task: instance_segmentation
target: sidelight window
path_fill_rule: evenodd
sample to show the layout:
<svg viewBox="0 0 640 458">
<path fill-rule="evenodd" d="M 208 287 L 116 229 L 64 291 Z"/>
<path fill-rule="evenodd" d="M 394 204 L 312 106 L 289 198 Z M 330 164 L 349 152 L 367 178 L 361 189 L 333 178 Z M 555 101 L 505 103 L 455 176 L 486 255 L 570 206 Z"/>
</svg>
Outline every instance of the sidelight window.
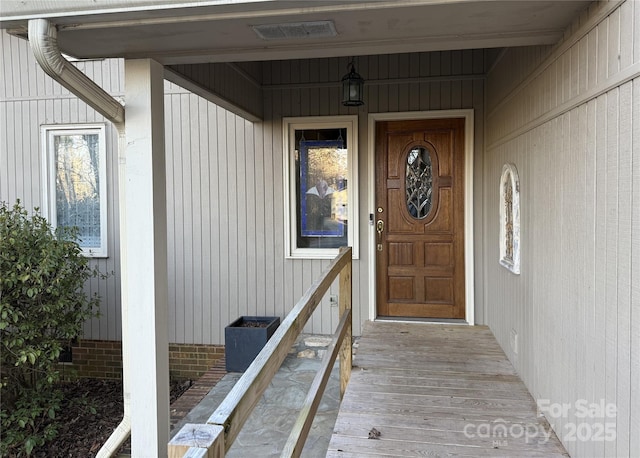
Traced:
<svg viewBox="0 0 640 458">
<path fill-rule="evenodd" d="M 500 182 L 500 264 L 515 274 L 520 274 L 520 235 L 519 180 L 517 170 L 514 164 L 504 164 Z"/>
</svg>

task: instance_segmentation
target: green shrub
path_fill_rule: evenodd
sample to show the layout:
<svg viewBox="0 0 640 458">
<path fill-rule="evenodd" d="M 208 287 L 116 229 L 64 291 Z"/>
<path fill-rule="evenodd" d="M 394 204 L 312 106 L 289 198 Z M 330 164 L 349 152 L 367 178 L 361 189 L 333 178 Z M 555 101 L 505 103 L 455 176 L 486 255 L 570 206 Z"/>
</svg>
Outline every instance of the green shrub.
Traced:
<svg viewBox="0 0 640 458">
<path fill-rule="evenodd" d="M 43 427 L 45 419 L 55 417 L 60 407 L 62 395 L 56 384 L 59 378 L 57 364 L 61 349 L 81 334 L 83 323 L 89 318 L 97 315 L 99 300 L 98 296 L 88 297 L 82 289 L 87 279 L 101 275 L 96 269 L 90 267 L 77 242 L 77 228 L 60 228 L 54 232 L 47 220 L 36 212 L 31 218 L 18 201 L 11 209 L 4 201 L 0 206 L 0 393 L 1 403 L 0 416 L 2 435 L 0 442 L 0 456 L 30 454 L 33 448 L 42 445 L 56 435 L 55 424 Z"/>
</svg>

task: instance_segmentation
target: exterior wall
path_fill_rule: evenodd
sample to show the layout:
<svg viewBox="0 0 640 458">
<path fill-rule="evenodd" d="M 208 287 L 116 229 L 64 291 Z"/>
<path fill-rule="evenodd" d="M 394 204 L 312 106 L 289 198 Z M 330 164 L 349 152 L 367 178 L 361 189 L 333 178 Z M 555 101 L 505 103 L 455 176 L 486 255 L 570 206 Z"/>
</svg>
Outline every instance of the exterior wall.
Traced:
<svg viewBox="0 0 640 458">
<path fill-rule="evenodd" d="M 261 68 L 241 67 L 249 76 L 263 76 L 265 122 L 254 124 L 172 84 L 165 84 L 168 227 L 170 342 L 217 345 L 224 343 L 224 327 L 240 315 L 275 315 L 284 317 L 329 261 L 284 259 L 284 179 L 281 117 L 286 116 L 326 116 L 355 113 L 359 114 L 360 259 L 354 263 L 354 334 L 360 334 L 360 325 L 369 318 L 369 298 L 374 285 L 369 284 L 367 243 L 369 234 L 367 199 L 370 155 L 367 132 L 367 114 L 372 113 L 473 108 L 475 112 L 475 208 L 482 204 L 482 164 L 485 51 L 456 51 L 444 52 L 364 57 L 357 59 L 356 68 L 367 81 L 364 107 L 347 109 L 340 104 L 339 80 L 347 70 L 347 59 L 328 59 L 263 63 Z M 27 208 L 40 205 L 42 198 L 40 124 L 102 122 L 102 118 L 43 73 L 33 58 L 26 42 L 2 33 L 0 37 L 4 73 L 9 72 L 0 88 L 0 200 L 12 202 L 19 198 Z M 109 258 L 97 261 L 102 271 L 114 274 L 106 281 L 92 282 L 89 289 L 102 295 L 102 316 L 86 324 L 85 339 L 117 340 L 121 338 L 119 284 L 116 131 L 108 123 Z M 123 96 L 123 62 L 116 59 L 75 64 L 117 98 Z M 332 308 L 326 299 L 314 315 L 304 332 L 328 334 L 337 326 L 337 308 Z M 476 320 L 482 322 L 481 216 L 476 214 Z"/>
<path fill-rule="evenodd" d="M 640 396 L 640 199 L 640 78 L 640 2 L 627 1 L 616 7 L 617 2 L 596 3 L 574 23 L 557 47 L 510 49 L 488 75 L 487 84 L 487 142 L 484 169 L 484 227 L 486 320 L 535 398 L 569 406 L 566 416 L 546 416 L 572 456 L 640 456 Z M 503 163 L 515 163 L 520 177 L 521 276 L 513 275 L 499 264 L 499 181 Z M 597 426 L 612 422 L 618 440 L 571 440 L 571 428 L 586 423 L 582 431 L 596 431 Z M 578 402 L 615 404 L 618 412 L 616 418 L 579 418 Z M 514 352 L 512 332 L 517 333 L 518 353 Z"/>
<path fill-rule="evenodd" d="M 216 63 L 193 65 L 177 65 L 167 67 L 165 78 L 182 85 L 194 93 L 202 96 L 214 103 L 250 120 L 261 120 L 263 115 L 262 92 L 261 82 L 262 78 L 261 71 L 262 67 L 259 62 L 245 62 L 243 63 Z M 209 88 L 216 93 L 215 97 L 209 90 L 203 88 Z M 233 100 L 233 105 L 227 102 Z"/>
<path fill-rule="evenodd" d="M 0 200 L 12 204 L 18 198 L 25 208 L 41 207 L 43 198 L 42 157 L 40 126 L 44 124 L 67 124 L 104 122 L 106 126 L 107 151 L 108 227 L 108 242 L 109 257 L 95 261 L 102 273 L 114 273 L 106 281 L 92 279 L 87 286 L 88 293 L 96 292 L 102 297 L 101 318 L 87 323 L 85 327 L 85 335 L 93 339 L 116 340 L 121 339 L 120 312 L 119 255 L 117 193 L 117 137 L 116 129 L 101 116 L 54 81 L 41 70 L 32 55 L 27 41 L 10 36 L 3 31 L 0 35 L 0 61 L 2 65 L 2 74 L 0 86 Z M 123 62 L 115 60 L 81 62 L 76 65 L 116 98 L 123 95 Z"/>
<path fill-rule="evenodd" d="M 81 339 L 72 346 L 72 362 L 60 364 L 61 377 L 67 379 L 88 377 L 106 379 L 122 379 L 122 347 L 120 341 L 108 340 L 89 340 Z M 206 372 L 218 361 L 224 357 L 224 347 L 220 345 L 213 346 L 209 345 L 169 344 L 169 359 L 170 377 L 177 380 L 197 379 Z"/>
<path fill-rule="evenodd" d="M 483 50 L 458 51 L 358 57 L 355 62 L 356 71 L 365 79 L 365 105 L 355 108 L 342 106 L 339 81 L 347 71 L 349 60 L 345 58 L 265 62 L 262 74 L 265 94 L 265 121 L 256 126 L 256 150 L 264 170 L 274 171 L 270 181 L 274 185 L 265 198 L 266 209 L 273 205 L 273 213 L 264 213 L 258 208 L 258 221 L 265 217 L 265 237 L 268 257 L 275 256 L 274 269 L 266 272 L 266 284 L 283 285 L 273 291 L 278 313 L 285 313 L 326 265 L 325 261 L 284 259 L 278 254 L 284 251 L 283 226 L 283 151 L 282 117 L 311 116 L 358 115 L 359 165 L 359 221 L 360 259 L 353 265 L 354 309 L 354 333 L 359 336 L 362 323 L 369 319 L 369 302 L 376 285 L 369 282 L 368 266 L 375 260 L 369 259 L 368 244 L 373 228 L 368 224 L 369 214 L 375 211 L 367 206 L 370 185 L 368 171 L 373 159 L 372 145 L 368 144 L 368 113 L 377 113 L 439 110 L 473 108 L 475 112 L 475 138 L 474 205 L 479 207 L 482 200 L 482 186 L 484 85 L 487 55 Z M 322 312 L 315 314 L 306 332 L 331 333 L 337 324 L 337 311 L 323 306 Z M 476 248 L 476 321 L 482 323 L 483 315 L 481 271 L 478 266 L 483 253 Z M 482 234 L 481 215 L 476 214 L 474 230 L 478 237 Z"/>
<path fill-rule="evenodd" d="M 367 242 L 369 233 L 367 200 L 369 155 L 367 141 L 367 113 L 474 108 L 476 113 L 476 202 L 482 202 L 481 187 L 485 53 L 481 50 L 359 58 L 356 69 L 367 81 L 364 107 L 357 109 L 342 107 L 338 83 L 348 67 L 345 59 L 263 62 L 264 123 L 251 123 L 194 95 L 177 92 L 166 94 L 167 155 L 169 235 L 170 341 L 215 344 L 224 341 L 224 327 L 240 315 L 270 315 L 284 317 L 330 261 L 284 259 L 284 186 L 282 116 L 326 116 L 359 113 L 360 259 L 354 262 L 354 333 L 359 336 L 362 324 L 369 318 L 369 298 L 374 285 L 369 284 Z M 326 298 L 312 317 L 304 332 L 331 334 L 339 322 L 337 308 L 332 308 Z M 476 293 L 476 319 L 482 320 L 481 294 Z M 477 234 L 483 227 L 476 217 Z M 476 264 L 482 258 L 478 250 Z M 335 284 L 331 294 L 338 294 Z M 478 291 L 483 286 L 477 281 Z"/>
<path fill-rule="evenodd" d="M 78 378 L 122 379 L 122 350 L 120 341 L 108 340 L 87 340 L 81 339 L 71 347 L 72 362 L 68 362 L 59 364 L 60 377 L 65 380 L 70 380 Z"/>
</svg>

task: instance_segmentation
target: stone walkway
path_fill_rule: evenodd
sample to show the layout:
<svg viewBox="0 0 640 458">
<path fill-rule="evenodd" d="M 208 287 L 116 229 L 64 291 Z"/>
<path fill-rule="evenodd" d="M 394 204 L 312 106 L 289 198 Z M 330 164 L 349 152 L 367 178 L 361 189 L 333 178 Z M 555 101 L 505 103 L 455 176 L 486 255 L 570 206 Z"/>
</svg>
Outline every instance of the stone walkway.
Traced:
<svg viewBox="0 0 640 458">
<path fill-rule="evenodd" d="M 301 334 L 269 386 L 228 453 L 227 457 L 279 457 L 297 416 L 330 341 L 330 337 Z M 304 457 L 325 457 L 337 415 L 340 401 L 339 384 L 339 365 L 335 364 L 303 453 Z M 186 416 L 175 425 L 171 432 L 172 437 L 185 423 L 205 423 L 209 417 L 243 374 L 237 373 L 227 373 Z"/>
</svg>

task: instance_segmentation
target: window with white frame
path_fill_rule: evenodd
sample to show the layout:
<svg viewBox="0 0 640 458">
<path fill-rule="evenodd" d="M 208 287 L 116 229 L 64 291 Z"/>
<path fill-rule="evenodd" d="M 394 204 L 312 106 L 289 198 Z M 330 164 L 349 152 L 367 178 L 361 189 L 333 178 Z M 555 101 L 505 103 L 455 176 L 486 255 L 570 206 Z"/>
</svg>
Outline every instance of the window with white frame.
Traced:
<svg viewBox="0 0 640 458">
<path fill-rule="evenodd" d="M 520 216 L 519 179 L 517 170 L 514 164 L 507 163 L 503 167 L 500 183 L 500 264 L 515 274 L 520 274 Z"/>
<path fill-rule="evenodd" d="M 53 227 L 77 227 L 80 246 L 86 256 L 97 257 L 107 257 L 107 212 L 105 124 L 84 124 L 82 125 L 56 125 L 42 126 L 42 136 L 44 167 L 43 166 L 44 191 L 43 210 Z"/>
<path fill-rule="evenodd" d="M 334 258 L 340 246 L 352 246 L 354 259 L 358 257 L 357 228 L 357 116 L 334 116 L 324 117 L 283 118 L 284 131 L 285 175 L 286 256 L 292 258 Z"/>
</svg>

